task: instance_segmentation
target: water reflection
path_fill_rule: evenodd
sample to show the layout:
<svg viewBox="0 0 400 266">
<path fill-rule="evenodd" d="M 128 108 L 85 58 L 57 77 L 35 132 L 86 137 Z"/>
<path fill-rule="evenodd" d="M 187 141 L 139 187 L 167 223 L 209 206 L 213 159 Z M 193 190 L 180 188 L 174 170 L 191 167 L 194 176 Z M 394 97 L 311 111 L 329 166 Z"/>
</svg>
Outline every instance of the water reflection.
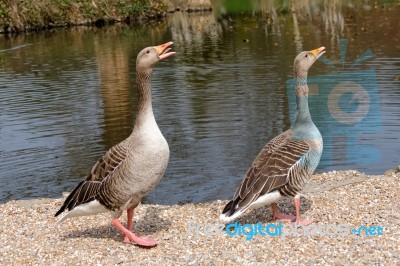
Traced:
<svg viewBox="0 0 400 266">
<path fill-rule="evenodd" d="M 136 103 L 135 60 L 138 52 L 145 46 L 173 40 L 176 55 L 158 64 L 153 79 L 153 96 L 156 119 L 171 148 L 171 160 L 165 177 L 157 188 L 145 200 L 156 203 L 198 202 L 230 197 L 239 181 L 258 152 L 267 141 L 290 126 L 292 95 L 286 85 L 292 76 L 293 59 L 299 51 L 325 45 L 328 51 L 327 57 L 314 65 L 310 73 L 311 79 L 342 74 L 351 71 L 366 73 L 373 70 L 378 91 L 381 128 L 375 131 L 366 130 L 375 126 L 367 123 L 353 140 L 347 136 L 330 134 L 332 127 L 326 118 L 326 102 L 320 102 L 317 96 L 310 105 L 314 120 L 324 136 L 330 138 L 319 171 L 334 169 L 357 169 L 371 173 L 379 173 L 398 164 L 399 145 L 398 136 L 400 125 L 398 121 L 400 50 L 397 14 L 400 6 L 379 3 L 369 6 L 362 1 L 217 1 L 213 13 L 188 14 L 179 12 L 169 17 L 166 21 L 133 28 L 121 26 L 99 29 L 78 28 L 32 34 L 21 34 L 14 37 L 1 35 L 0 50 L 28 43 L 32 45 L 0 54 L 0 140 L 1 144 L 0 173 L 0 201 L 21 198 L 49 196 L 58 197 L 62 191 L 68 191 L 87 174 L 93 164 L 105 150 L 128 136 L 132 128 Z M 360 163 L 367 153 L 347 147 L 362 145 L 379 150 L 381 157 L 376 163 Z M 347 40 L 346 52 L 340 42 L 343 38 Z M 249 12 L 242 14 L 243 6 L 236 7 L 237 3 L 246 7 Z"/>
<path fill-rule="evenodd" d="M 119 142 L 121 137 L 129 135 L 132 129 L 131 124 L 133 120 L 134 109 L 133 94 L 133 89 L 130 85 L 133 81 L 130 80 L 130 60 L 135 60 L 130 58 L 130 47 L 124 45 L 121 41 L 119 31 L 115 28 L 111 28 L 98 34 L 94 38 L 95 57 L 97 61 L 97 68 L 99 73 L 101 97 L 103 101 L 104 119 L 103 137 L 106 147 L 111 147 L 116 144 L 115 141 Z M 103 45 L 107 41 L 107 46 Z"/>
</svg>

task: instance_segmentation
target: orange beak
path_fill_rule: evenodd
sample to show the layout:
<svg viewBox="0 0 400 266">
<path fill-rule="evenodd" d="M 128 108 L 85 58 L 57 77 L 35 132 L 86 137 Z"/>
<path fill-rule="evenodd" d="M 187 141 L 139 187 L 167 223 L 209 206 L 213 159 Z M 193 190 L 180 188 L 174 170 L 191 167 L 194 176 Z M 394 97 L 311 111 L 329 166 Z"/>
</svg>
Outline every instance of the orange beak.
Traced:
<svg viewBox="0 0 400 266">
<path fill-rule="evenodd" d="M 167 48 L 173 44 L 173 42 L 168 42 L 166 43 L 158 46 L 154 46 L 159 56 L 160 60 L 167 58 L 175 54 L 177 52 L 168 52 L 172 49 L 171 48 Z"/>
<path fill-rule="evenodd" d="M 316 60 L 322 55 L 326 52 L 325 49 L 325 47 L 321 47 L 316 49 L 315 49 L 311 51 L 310 52 L 315 56 L 315 60 Z"/>
</svg>

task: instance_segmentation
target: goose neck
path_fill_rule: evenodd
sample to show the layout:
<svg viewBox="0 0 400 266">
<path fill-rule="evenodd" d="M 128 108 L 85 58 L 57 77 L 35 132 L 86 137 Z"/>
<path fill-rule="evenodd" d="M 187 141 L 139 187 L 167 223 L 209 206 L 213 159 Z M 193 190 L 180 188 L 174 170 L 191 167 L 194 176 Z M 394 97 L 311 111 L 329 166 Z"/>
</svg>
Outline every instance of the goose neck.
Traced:
<svg viewBox="0 0 400 266">
<path fill-rule="evenodd" d="M 296 111 L 295 124 L 301 123 L 312 122 L 309 110 L 308 101 L 308 97 L 309 89 L 307 85 L 307 72 L 302 72 L 296 71 L 295 74 L 295 79 L 296 101 Z"/>
<path fill-rule="evenodd" d="M 152 101 L 151 78 L 152 70 L 147 71 L 137 71 L 137 76 L 136 80 L 137 86 L 137 109 L 135 125 L 139 126 L 146 122 L 148 119 L 153 117 Z"/>
</svg>

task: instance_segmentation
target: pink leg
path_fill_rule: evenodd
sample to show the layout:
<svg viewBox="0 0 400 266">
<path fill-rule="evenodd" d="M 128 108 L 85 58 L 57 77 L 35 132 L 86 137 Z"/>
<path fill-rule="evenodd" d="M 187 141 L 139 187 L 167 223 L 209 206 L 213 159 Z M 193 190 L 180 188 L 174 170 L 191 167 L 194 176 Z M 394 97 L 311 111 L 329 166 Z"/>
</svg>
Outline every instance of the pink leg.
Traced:
<svg viewBox="0 0 400 266">
<path fill-rule="evenodd" d="M 133 208 L 129 208 L 128 210 L 127 208 L 127 230 L 132 231 L 133 221 Z M 125 235 L 123 242 L 127 244 L 131 243 L 131 242 L 127 236 Z"/>
<path fill-rule="evenodd" d="M 118 218 L 112 220 L 112 224 L 123 234 L 124 234 L 124 238 L 123 242 L 125 243 L 129 243 L 133 242 L 141 246 L 148 247 L 153 247 L 157 245 L 159 243 L 149 236 L 139 237 L 134 234 L 129 230 L 122 225 Z M 133 208 L 130 212 L 128 209 L 128 228 L 132 229 L 133 219 Z"/>
<path fill-rule="evenodd" d="M 294 201 L 295 205 L 296 213 L 296 220 L 295 224 L 300 225 L 306 226 L 314 222 L 311 220 L 301 220 L 300 217 L 300 198 L 295 197 Z"/>
<path fill-rule="evenodd" d="M 291 222 L 295 220 L 296 218 L 295 216 L 291 215 L 286 215 L 281 213 L 277 207 L 276 203 L 273 203 L 271 204 L 273 213 L 273 218 L 274 220 L 283 221 Z"/>
</svg>

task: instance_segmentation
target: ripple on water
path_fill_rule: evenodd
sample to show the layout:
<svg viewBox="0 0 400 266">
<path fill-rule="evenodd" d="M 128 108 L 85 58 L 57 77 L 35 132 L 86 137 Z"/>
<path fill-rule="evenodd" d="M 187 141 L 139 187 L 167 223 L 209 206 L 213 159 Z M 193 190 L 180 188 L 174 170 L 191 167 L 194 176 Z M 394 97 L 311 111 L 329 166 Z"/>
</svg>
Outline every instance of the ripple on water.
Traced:
<svg viewBox="0 0 400 266">
<path fill-rule="evenodd" d="M 68 30 L 48 35 L 25 36 L 32 45 L 3 55 L 0 59 L 0 141 L 1 145 L 0 172 L 0 202 L 16 199 L 35 197 L 59 197 L 62 191 L 70 191 L 88 172 L 94 163 L 105 150 L 128 136 L 134 120 L 136 99 L 135 70 L 134 64 L 137 52 L 150 43 L 158 44 L 173 36 L 176 55 L 158 64 L 154 72 L 153 85 L 153 103 L 156 119 L 170 146 L 171 158 L 165 177 L 157 188 L 147 196 L 146 201 L 163 204 L 207 201 L 231 197 L 250 164 L 265 143 L 290 126 L 289 96 L 294 92 L 284 86 L 291 77 L 293 60 L 299 49 L 314 48 L 320 44 L 327 47 L 327 58 L 340 62 L 340 52 L 334 37 L 322 27 L 317 31 L 309 32 L 309 20 L 299 24 L 299 32 L 295 33 L 290 25 L 280 19 L 273 25 L 266 26 L 262 18 L 252 16 L 245 19 L 238 16 L 232 20 L 209 18 L 201 23 L 211 23 L 205 32 L 198 31 L 196 27 L 177 21 L 157 27 L 110 29 L 82 32 Z M 357 169 L 370 174 L 380 173 L 398 164 L 399 145 L 400 60 L 392 50 L 394 35 L 366 43 L 373 34 L 372 30 L 360 34 L 350 26 L 348 60 L 370 48 L 375 55 L 352 70 L 375 70 L 378 93 L 379 120 L 382 126 L 379 130 L 371 131 L 375 124 L 368 122 L 362 124 L 361 133 L 352 141 L 337 135 L 334 142 L 325 142 L 325 148 L 333 150 L 338 158 L 332 161 L 322 161 L 318 171 L 346 169 Z M 329 134 L 326 116 L 319 105 L 310 104 L 312 116 L 324 136 Z M 338 70 L 317 62 L 310 72 L 311 76 L 326 75 L 341 72 L 352 64 L 347 62 Z M 378 162 L 359 165 L 357 161 L 371 159 L 359 149 L 345 149 L 359 144 L 376 149 L 380 156 Z M 386 10 L 389 24 L 393 11 Z"/>
</svg>

